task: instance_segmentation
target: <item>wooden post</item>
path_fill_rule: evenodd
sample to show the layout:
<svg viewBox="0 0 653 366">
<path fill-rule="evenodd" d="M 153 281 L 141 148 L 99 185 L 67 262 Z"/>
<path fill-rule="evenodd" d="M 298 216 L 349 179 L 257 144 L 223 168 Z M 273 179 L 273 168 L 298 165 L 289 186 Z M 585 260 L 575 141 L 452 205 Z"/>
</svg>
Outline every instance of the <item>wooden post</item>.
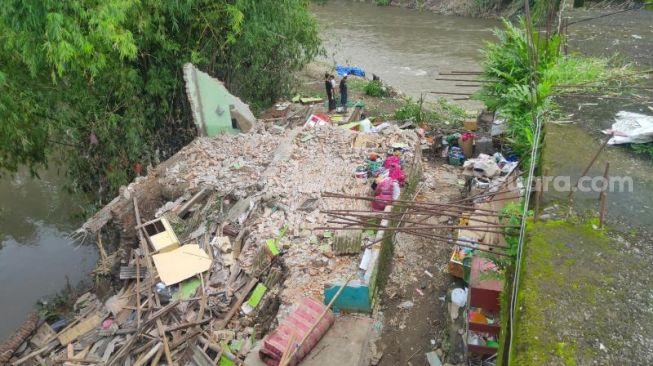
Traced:
<svg viewBox="0 0 653 366">
<path fill-rule="evenodd" d="M 147 242 L 143 233 L 143 229 L 140 224 L 142 224 L 136 196 L 134 194 L 133 199 L 134 210 L 136 221 L 138 227 L 137 232 L 138 234 L 140 247 L 146 260 L 146 266 L 148 270 L 149 284 L 150 291 L 148 296 L 152 296 L 152 289 L 154 286 L 154 266 L 150 256 Z M 166 360 L 169 366 L 174 364 L 167 337 L 166 337 L 163 324 L 160 318 L 156 317 L 156 325 L 159 335 L 163 342 L 163 347 Z M 161 306 L 159 296 L 155 291 L 153 295 L 156 304 L 159 308 Z M 137 296 L 140 296 L 140 287 L 137 291 Z"/>
<path fill-rule="evenodd" d="M 608 178 L 609 168 L 609 162 L 607 162 L 605 167 L 604 176 L 603 174 L 604 182 L 605 186 L 604 186 L 602 191 L 599 196 L 599 227 L 603 228 L 605 217 L 605 213 L 607 206 L 606 207 L 607 201 L 607 192 L 609 184 Z"/>
<path fill-rule="evenodd" d="M 136 275 L 136 291 L 135 291 L 137 307 L 137 329 L 141 328 L 141 295 L 140 288 L 141 290 L 140 281 L 140 273 L 141 275 L 140 266 L 140 257 L 138 252 L 134 251 L 135 255 Z"/>
<path fill-rule="evenodd" d="M 539 220 L 541 201 L 543 195 L 544 183 L 545 179 L 549 174 L 549 168 L 544 169 L 542 176 L 538 177 L 536 185 L 535 205 L 534 210 L 534 222 L 537 222 Z"/>
</svg>

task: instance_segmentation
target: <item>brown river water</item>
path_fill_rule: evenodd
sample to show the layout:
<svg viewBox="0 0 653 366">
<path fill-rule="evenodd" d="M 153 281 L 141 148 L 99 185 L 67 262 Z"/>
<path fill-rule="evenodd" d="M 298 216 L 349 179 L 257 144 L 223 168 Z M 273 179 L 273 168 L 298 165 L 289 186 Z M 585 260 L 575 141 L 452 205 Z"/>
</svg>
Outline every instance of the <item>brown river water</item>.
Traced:
<svg viewBox="0 0 653 366">
<path fill-rule="evenodd" d="M 326 55 L 322 60 L 334 64 L 362 67 L 370 80 L 373 73 L 389 84 L 414 98 L 419 98 L 423 92 L 426 101 L 433 101 L 442 96 L 450 100 L 465 97 L 457 95 L 437 95 L 428 92 L 473 92 L 476 88 L 455 86 L 459 84 L 471 84 L 467 82 L 435 80 L 439 78 L 471 80 L 475 77 L 442 76 L 438 74 L 454 71 L 478 71 L 482 55 L 481 50 L 484 43 L 495 39 L 492 30 L 501 24 L 496 20 L 480 19 L 437 15 L 429 12 L 393 7 L 377 6 L 370 2 L 333 0 L 324 5 L 317 5 L 312 8 L 321 26 Z M 471 101 L 457 101 L 469 108 L 479 108 L 481 104 Z"/>
</svg>

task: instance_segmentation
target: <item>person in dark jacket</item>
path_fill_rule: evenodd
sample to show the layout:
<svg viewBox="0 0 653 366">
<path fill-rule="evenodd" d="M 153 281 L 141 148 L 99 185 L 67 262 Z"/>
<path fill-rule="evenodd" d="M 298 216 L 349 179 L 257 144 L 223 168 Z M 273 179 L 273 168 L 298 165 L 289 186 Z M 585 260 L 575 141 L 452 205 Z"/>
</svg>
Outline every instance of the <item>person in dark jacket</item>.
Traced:
<svg viewBox="0 0 653 366">
<path fill-rule="evenodd" d="M 347 82 L 347 74 L 345 74 L 341 80 L 339 86 L 341 106 L 343 107 L 344 112 L 347 112 L 348 93 Z"/>
<path fill-rule="evenodd" d="M 335 108 L 335 101 L 333 84 L 331 81 L 331 76 L 327 73 L 325 73 L 325 85 L 326 93 L 328 100 L 328 106 L 329 112 L 332 112 Z"/>
</svg>

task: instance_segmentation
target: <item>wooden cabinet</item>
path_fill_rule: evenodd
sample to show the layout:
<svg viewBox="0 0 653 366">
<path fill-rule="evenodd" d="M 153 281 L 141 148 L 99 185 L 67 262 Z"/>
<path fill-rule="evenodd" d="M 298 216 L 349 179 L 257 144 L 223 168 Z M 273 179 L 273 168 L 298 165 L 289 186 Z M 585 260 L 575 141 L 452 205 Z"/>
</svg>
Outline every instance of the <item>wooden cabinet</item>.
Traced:
<svg viewBox="0 0 653 366">
<path fill-rule="evenodd" d="M 495 264 L 488 259 L 475 255 L 472 260 L 470 275 L 468 306 L 466 310 L 467 322 L 467 330 L 466 341 L 468 352 L 477 355 L 491 355 L 496 353 L 498 349 L 498 340 L 500 332 L 500 296 L 503 289 L 503 279 Z"/>
<path fill-rule="evenodd" d="M 503 282 L 502 275 L 498 272 L 495 264 L 488 259 L 478 256 L 473 256 L 470 277 L 470 306 L 486 309 L 492 311 L 500 311 L 500 295 L 503 289 Z"/>
</svg>

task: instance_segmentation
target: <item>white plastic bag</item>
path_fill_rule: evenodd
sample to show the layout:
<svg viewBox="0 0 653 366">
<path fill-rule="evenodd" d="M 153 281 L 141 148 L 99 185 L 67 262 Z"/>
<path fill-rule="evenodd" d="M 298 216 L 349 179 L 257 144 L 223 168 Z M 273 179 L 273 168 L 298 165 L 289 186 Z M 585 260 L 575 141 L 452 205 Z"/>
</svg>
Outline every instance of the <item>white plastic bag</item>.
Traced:
<svg viewBox="0 0 653 366">
<path fill-rule="evenodd" d="M 453 288 L 451 295 L 452 303 L 458 306 L 458 307 L 462 307 L 465 306 L 467 298 L 467 288 L 464 289 L 460 288 L 455 288 L 454 290 Z"/>
<path fill-rule="evenodd" d="M 623 111 L 616 113 L 615 122 L 610 129 L 601 131 L 606 134 L 614 134 L 612 138 L 608 141 L 609 145 L 629 143 L 647 143 L 653 141 L 653 116 Z"/>
</svg>

